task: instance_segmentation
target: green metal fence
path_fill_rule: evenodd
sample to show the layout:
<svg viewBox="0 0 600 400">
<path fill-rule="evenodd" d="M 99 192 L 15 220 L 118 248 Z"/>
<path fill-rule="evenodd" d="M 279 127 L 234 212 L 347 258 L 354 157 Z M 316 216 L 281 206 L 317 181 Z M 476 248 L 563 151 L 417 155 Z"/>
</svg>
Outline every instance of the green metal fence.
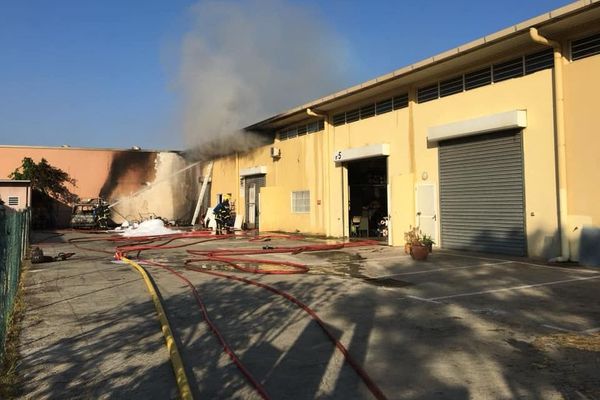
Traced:
<svg viewBox="0 0 600 400">
<path fill-rule="evenodd" d="M 31 218 L 31 214 L 29 210 L 23 211 L 14 211 L 6 208 L 0 204 L 0 360 L 2 359 L 8 326 L 13 309 L 16 294 L 18 289 L 22 262 L 24 260 L 29 243 L 29 233 Z"/>
</svg>

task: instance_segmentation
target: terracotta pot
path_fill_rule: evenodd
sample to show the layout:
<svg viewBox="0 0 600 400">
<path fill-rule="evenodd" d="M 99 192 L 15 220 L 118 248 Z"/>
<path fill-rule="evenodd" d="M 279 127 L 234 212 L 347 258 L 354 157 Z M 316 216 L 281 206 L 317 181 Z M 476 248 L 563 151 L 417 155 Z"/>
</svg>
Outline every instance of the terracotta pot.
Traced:
<svg viewBox="0 0 600 400">
<path fill-rule="evenodd" d="M 423 261 L 421 260 L 426 260 L 429 253 L 427 246 L 421 245 L 417 245 L 413 244 L 411 247 L 411 255 L 414 260 Z"/>
<path fill-rule="evenodd" d="M 406 243 L 404 246 L 404 249 L 406 255 L 411 254 L 411 245 L 410 243 Z"/>
</svg>

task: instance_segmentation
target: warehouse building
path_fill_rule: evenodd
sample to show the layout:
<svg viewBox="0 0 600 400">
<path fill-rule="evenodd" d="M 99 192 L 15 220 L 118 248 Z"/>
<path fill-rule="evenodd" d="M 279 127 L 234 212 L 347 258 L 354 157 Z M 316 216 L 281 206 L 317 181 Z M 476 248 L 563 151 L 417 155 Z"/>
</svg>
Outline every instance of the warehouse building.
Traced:
<svg viewBox="0 0 600 400">
<path fill-rule="evenodd" d="M 394 246 L 404 245 L 403 233 L 416 224 L 442 248 L 481 251 L 521 256 L 577 258 L 580 232 L 600 228 L 600 101 L 600 2 L 587 0 L 571 4 L 364 83 L 268 118 L 246 129 L 274 137 L 273 143 L 246 153 L 216 159 L 213 170 L 212 197 L 231 192 L 249 226 L 271 231 L 304 232 L 331 236 L 376 235 L 377 218 L 389 216 L 387 241 Z"/>
</svg>

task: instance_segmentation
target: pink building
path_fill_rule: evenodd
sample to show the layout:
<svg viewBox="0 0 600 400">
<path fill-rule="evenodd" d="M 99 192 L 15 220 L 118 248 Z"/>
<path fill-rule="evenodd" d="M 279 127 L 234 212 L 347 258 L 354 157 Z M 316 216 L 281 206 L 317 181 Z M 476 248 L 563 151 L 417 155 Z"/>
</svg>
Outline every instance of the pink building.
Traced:
<svg viewBox="0 0 600 400">
<path fill-rule="evenodd" d="M 0 199 L 5 207 L 16 210 L 22 210 L 31 206 L 31 192 L 30 181 L 26 180 L 16 180 L 0 179 Z"/>
<path fill-rule="evenodd" d="M 110 149 L 65 147 L 14 146 L 0 145 L 0 179 L 7 179 L 12 172 L 21 165 L 24 157 L 29 157 L 38 163 L 43 157 L 52 166 L 63 170 L 76 181 L 75 185 L 68 185 L 70 190 L 82 199 L 101 197 L 109 201 L 131 195 L 155 180 L 157 160 L 160 153 L 175 156 L 177 152 L 171 151 L 161 152 L 154 150 L 144 150 L 136 148 L 128 149 Z M 57 203 L 52 217 L 52 224 L 60 227 L 67 226 L 70 218 L 71 209 L 70 205 Z M 9 202 L 2 196 L 7 206 Z"/>
</svg>

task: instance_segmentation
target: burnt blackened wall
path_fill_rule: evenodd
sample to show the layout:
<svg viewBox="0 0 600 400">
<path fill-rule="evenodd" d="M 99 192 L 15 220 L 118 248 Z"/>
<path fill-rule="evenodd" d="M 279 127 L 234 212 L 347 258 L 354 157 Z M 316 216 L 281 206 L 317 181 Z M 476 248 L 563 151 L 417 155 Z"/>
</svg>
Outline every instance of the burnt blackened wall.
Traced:
<svg viewBox="0 0 600 400">
<path fill-rule="evenodd" d="M 107 179 L 100 190 L 100 197 L 110 201 L 120 196 L 124 196 L 129 195 L 141 189 L 145 184 L 154 180 L 156 172 L 155 165 L 157 154 L 152 152 L 126 151 L 124 152 L 114 153 Z"/>
</svg>

